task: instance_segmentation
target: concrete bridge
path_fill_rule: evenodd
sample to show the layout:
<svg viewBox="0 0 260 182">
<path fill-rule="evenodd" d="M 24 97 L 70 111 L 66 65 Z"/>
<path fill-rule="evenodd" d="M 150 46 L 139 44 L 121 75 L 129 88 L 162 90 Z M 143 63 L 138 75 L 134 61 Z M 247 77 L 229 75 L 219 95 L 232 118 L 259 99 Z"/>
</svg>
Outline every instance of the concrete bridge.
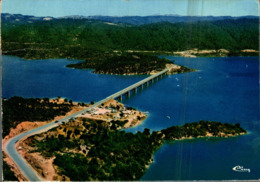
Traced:
<svg viewBox="0 0 260 182">
<path fill-rule="evenodd" d="M 111 99 L 118 99 L 116 98 L 122 99 L 123 95 L 125 94 L 129 96 L 131 91 L 136 92 L 138 88 L 138 87 L 143 88 L 144 85 L 148 85 L 156 80 L 157 80 L 167 74 L 167 73 L 172 67 L 169 68 L 164 70 L 158 73 L 144 79 L 130 86 L 107 97 L 106 98 L 99 101 L 85 109 L 82 110 L 69 116 L 67 116 L 61 119 L 56 122 L 54 121 L 45 125 L 36 128 L 25 132 L 18 135 L 12 138 L 7 142 L 5 147 L 4 148 L 5 152 L 7 152 L 7 153 L 15 163 L 25 177 L 30 181 L 41 181 L 43 180 L 32 168 L 25 160 L 22 156 L 20 156 L 15 147 L 16 143 L 23 138 L 47 131 L 60 125 L 60 123 L 65 123 L 70 121 L 70 119 L 78 116 L 85 112 L 90 110 L 98 106 Z"/>
<path fill-rule="evenodd" d="M 107 97 L 106 99 L 110 100 L 111 99 L 115 99 L 122 100 L 123 96 L 123 95 L 130 96 L 132 90 L 133 93 L 137 92 L 138 88 L 142 88 L 141 89 L 145 86 L 148 86 L 149 84 L 154 82 L 154 81 L 159 79 L 166 75 L 167 75 L 167 73 L 172 67 L 165 69 L 164 70 L 157 73 L 134 84 L 128 87 L 113 94 Z"/>
</svg>

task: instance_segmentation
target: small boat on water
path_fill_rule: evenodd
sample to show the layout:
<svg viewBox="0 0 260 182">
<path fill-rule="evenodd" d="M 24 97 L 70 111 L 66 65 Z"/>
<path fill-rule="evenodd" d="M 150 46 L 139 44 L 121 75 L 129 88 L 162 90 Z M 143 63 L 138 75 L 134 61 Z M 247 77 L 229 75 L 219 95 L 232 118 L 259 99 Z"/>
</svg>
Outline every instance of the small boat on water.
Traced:
<svg viewBox="0 0 260 182">
<path fill-rule="evenodd" d="M 170 116 L 165 116 L 169 119 L 170 119 Z"/>
</svg>

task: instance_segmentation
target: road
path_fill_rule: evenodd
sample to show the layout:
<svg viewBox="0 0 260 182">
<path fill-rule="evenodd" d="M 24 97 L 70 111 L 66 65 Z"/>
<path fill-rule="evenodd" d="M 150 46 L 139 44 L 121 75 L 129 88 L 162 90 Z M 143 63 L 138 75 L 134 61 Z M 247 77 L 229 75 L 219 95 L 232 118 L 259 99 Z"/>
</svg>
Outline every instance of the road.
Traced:
<svg viewBox="0 0 260 182">
<path fill-rule="evenodd" d="M 59 123 L 52 122 L 47 124 L 25 132 L 18 135 L 8 141 L 5 148 L 7 153 L 16 164 L 24 176 L 30 181 L 42 181 L 42 180 L 27 162 L 20 156 L 15 148 L 15 144 L 20 140 L 25 137 L 27 137 L 40 133 L 47 131 L 53 128 L 58 126 L 60 123 L 61 122 L 68 122 L 70 118 L 76 117 L 76 116 L 81 114 L 99 105 L 109 99 L 104 99 L 87 108 L 76 113 L 59 120 Z"/>
<path fill-rule="evenodd" d="M 31 136 L 37 134 L 47 131 L 53 128 L 58 126 L 61 122 L 69 122 L 69 119 L 86 112 L 94 108 L 111 99 L 112 99 L 116 98 L 125 93 L 161 75 L 167 72 L 170 68 L 162 71 L 156 74 L 146 78 L 116 93 L 109 96 L 104 99 L 97 102 L 89 107 L 78 112 L 63 118 L 64 119 L 60 119 L 58 123 L 52 122 L 47 124 L 25 132 L 18 135 L 8 141 L 5 148 L 7 153 L 16 164 L 24 176 L 30 181 L 42 181 L 41 177 L 38 176 L 38 175 L 32 168 L 18 153 L 15 148 L 15 144 L 20 140 L 25 137 Z"/>
</svg>

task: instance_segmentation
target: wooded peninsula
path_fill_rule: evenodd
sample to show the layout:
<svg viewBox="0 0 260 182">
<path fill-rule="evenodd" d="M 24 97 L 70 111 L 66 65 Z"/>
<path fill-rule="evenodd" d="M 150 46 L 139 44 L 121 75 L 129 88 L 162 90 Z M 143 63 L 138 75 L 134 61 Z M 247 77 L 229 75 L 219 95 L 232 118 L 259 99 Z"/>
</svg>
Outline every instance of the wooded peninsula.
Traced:
<svg viewBox="0 0 260 182">
<path fill-rule="evenodd" d="M 98 181 L 105 180 L 139 180 L 144 174 L 149 165 L 153 162 L 153 153 L 165 142 L 171 140 L 190 139 L 200 137 L 230 137 L 244 134 L 247 132 L 237 124 L 235 125 L 224 123 L 208 121 L 203 121 L 191 123 L 187 123 L 183 126 L 175 126 L 159 131 L 150 132 L 147 128 L 142 132 L 138 132 L 135 134 L 114 128 L 109 122 L 98 120 L 93 120 L 78 118 L 76 120 L 59 126 L 58 128 L 43 134 L 37 135 L 30 138 L 25 142 L 31 147 L 30 152 L 39 152 L 44 156 L 48 158 L 55 157 L 54 162 L 58 175 L 62 176 L 63 180 L 81 181 L 92 180 Z"/>
<path fill-rule="evenodd" d="M 243 55 L 258 56 L 258 52 L 259 46 L 258 42 L 259 28 L 259 23 L 258 19 L 245 18 L 231 19 L 226 19 L 215 21 L 182 22 L 176 23 L 163 22 L 140 25 L 132 25 L 121 23 L 116 24 L 92 19 L 76 19 L 70 18 L 62 19 L 54 19 L 46 21 L 10 21 L 10 18 L 3 18 L 2 27 L 2 44 L 3 54 L 18 56 L 27 59 L 38 59 L 61 58 L 75 59 L 85 61 L 67 66 L 82 69 L 95 69 L 95 73 L 116 74 L 148 74 L 153 70 L 162 70 L 169 61 L 156 57 L 159 55 L 165 55 L 212 56 L 226 56 Z M 182 51 L 188 51 L 188 54 Z"/>
<path fill-rule="evenodd" d="M 126 107 L 120 103 L 112 100 L 98 107 L 92 111 L 72 119 L 68 123 L 63 122 L 57 127 L 43 133 L 32 136 L 19 144 L 26 159 L 44 179 L 46 176 L 42 165 L 39 161 L 39 157 L 43 160 L 53 160 L 49 169 L 53 164 L 55 173 L 52 180 L 70 180 L 75 181 L 98 180 L 138 180 L 143 176 L 148 167 L 153 161 L 153 155 L 156 150 L 167 141 L 205 137 L 231 137 L 245 134 L 247 132 L 238 124 L 231 124 L 212 121 L 202 121 L 184 124 L 183 126 L 174 126 L 158 131 L 151 132 L 146 127 L 142 133 L 140 131 L 135 134 L 121 130 L 127 126 L 133 127 L 135 125 L 129 125 L 129 120 L 135 121 L 133 117 L 141 121 L 146 118 L 141 112 L 130 107 Z M 47 119 L 51 123 L 54 111 L 58 115 L 63 115 L 76 105 L 72 101 L 64 100 L 56 104 L 60 99 L 51 100 L 47 98 L 43 99 L 27 99 L 19 97 L 14 97 L 3 101 L 3 108 L 12 105 L 3 115 L 3 123 L 5 134 L 6 135 L 12 126 L 14 128 L 20 123 L 24 121 L 35 121 Z M 13 175 L 5 164 L 4 176 L 13 179 Z M 45 113 L 43 116 L 39 117 L 39 113 Z M 82 103 L 77 104 L 82 106 Z"/>
</svg>

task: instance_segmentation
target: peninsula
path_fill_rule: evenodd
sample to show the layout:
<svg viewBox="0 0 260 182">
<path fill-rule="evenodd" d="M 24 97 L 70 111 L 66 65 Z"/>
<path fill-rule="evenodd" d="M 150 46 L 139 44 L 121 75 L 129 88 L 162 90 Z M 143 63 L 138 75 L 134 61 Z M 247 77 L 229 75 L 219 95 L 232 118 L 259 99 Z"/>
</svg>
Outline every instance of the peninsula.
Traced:
<svg viewBox="0 0 260 182">
<path fill-rule="evenodd" d="M 16 144 L 16 149 L 38 173 L 43 179 L 48 180 L 84 181 L 89 180 L 137 180 L 141 178 L 150 164 L 153 162 L 153 153 L 166 141 L 171 140 L 190 139 L 200 137 L 228 137 L 246 134 L 246 131 L 237 124 L 235 125 L 224 123 L 208 121 L 203 121 L 192 123 L 187 123 L 183 126 L 175 126 L 159 131 L 150 132 L 147 128 L 142 132 L 132 133 L 127 133 L 122 129 L 135 126 L 139 124 L 146 118 L 146 114 L 126 106 L 114 100 L 110 100 L 89 111 L 71 119 L 69 122 L 56 122 L 59 126 L 48 131 L 23 139 Z M 14 168 L 17 176 L 21 179 L 23 179 L 19 172 Z M 18 127 L 22 123 L 13 128 L 13 130 L 19 131 Z M 11 164 L 7 157 L 5 160 L 10 166 Z M 54 122 L 57 118 L 52 119 L 47 122 Z M 74 107 L 79 104 L 71 102 Z M 65 100 L 58 102 L 62 104 Z M 4 140 L 8 139 L 8 135 Z"/>
<path fill-rule="evenodd" d="M 225 123 L 225 124 L 218 122 L 203 121 L 192 123 L 188 123 L 183 126 L 174 126 L 161 131 L 155 131 L 151 133 L 147 127 L 143 132 L 139 132 L 135 134 L 131 133 L 127 133 L 118 129 L 127 125 L 123 122 L 119 120 L 113 120 L 109 121 L 91 119 L 83 117 L 77 117 L 74 121 L 70 122 L 48 132 L 28 138 L 24 143 L 20 145 L 26 151 L 20 152 L 26 156 L 30 164 L 41 174 L 43 178 L 49 175 L 44 173 L 46 168 L 43 163 L 39 162 L 37 156 L 41 155 L 41 159 L 53 161 L 52 165 L 48 165 L 48 168 L 52 167 L 55 172 L 52 177 L 53 180 L 79 181 L 92 180 L 90 181 L 111 180 L 139 180 L 144 174 L 149 165 L 153 162 L 153 154 L 165 141 L 170 140 L 190 139 L 198 137 L 228 137 L 246 134 L 245 130 L 241 128 L 239 124 L 233 125 Z"/>
<path fill-rule="evenodd" d="M 68 67 L 82 69 L 94 69 L 94 73 L 107 74 L 123 74 L 127 75 L 140 74 L 150 74 L 157 71 L 163 70 L 170 61 L 156 57 L 159 55 L 175 55 L 188 57 L 205 56 L 232 56 L 236 55 L 255 56 L 259 56 L 259 47 L 258 40 L 259 22 L 257 18 L 250 18 L 243 17 L 235 19 L 221 19 L 217 21 L 210 21 L 180 22 L 176 23 L 162 22 L 138 25 L 132 25 L 121 23 L 111 23 L 100 20 L 84 18 L 79 20 L 72 17 L 64 18 L 39 18 L 29 16 L 2 14 L 2 54 L 17 56 L 32 60 L 41 59 L 62 58 L 82 60 L 83 62 L 68 65 Z M 178 72 L 192 71 L 187 68 L 181 67 Z"/>
<path fill-rule="evenodd" d="M 238 124 L 231 124 L 212 121 L 203 121 L 187 123 L 182 126 L 174 126 L 158 131 L 151 132 L 146 128 L 143 132 L 131 133 L 125 132 L 123 129 L 140 125 L 148 115 L 144 113 L 111 99 L 100 105 L 96 104 L 75 103 L 70 100 L 58 97 L 57 99 L 41 98 L 26 99 L 19 97 L 3 99 L 3 149 L 11 139 L 19 154 L 31 165 L 41 178 L 47 181 L 52 180 L 60 181 L 115 180 L 139 180 L 153 161 L 153 154 L 164 142 L 172 140 L 192 139 L 202 137 L 231 137 L 245 134 L 247 132 Z M 66 65 L 70 68 L 83 69 L 90 69 L 99 74 L 117 74 L 124 75 L 147 74 L 155 74 L 166 68 L 172 68 L 166 73 L 173 74 L 187 72 L 196 70 L 177 65 L 166 59 L 162 59 L 157 55 L 175 55 L 187 57 L 206 56 L 231 56 L 235 55 L 258 56 L 259 52 L 258 36 L 259 30 L 259 20 L 249 18 L 225 19 L 214 21 L 179 22 L 177 23 L 161 22 L 139 25 L 105 22 L 101 20 L 65 18 L 43 18 L 38 21 L 36 17 L 28 17 L 21 15 L 13 15 L 3 14 L 2 19 L 2 53 L 32 60 L 43 59 L 63 58 L 81 60 L 77 63 Z M 26 180 L 15 163 L 11 161 L 5 150 L 4 161 L 4 175 L 6 180 L 15 180 L 13 173 L 7 169 L 10 165 L 18 180 Z M 47 124 L 52 124 L 53 128 L 36 135 L 15 140 L 17 135 Z M 93 107 L 89 110 L 85 110 L 88 106 Z M 72 114 L 76 116 L 67 120 Z"/>
<path fill-rule="evenodd" d="M 103 59 L 99 61 L 93 60 L 86 61 L 81 63 L 71 64 L 67 65 L 67 67 L 69 67 L 81 69 L 94 69 L 94 73 L 103 74 L 109 74 L 132 75 L 144 75 L 155 74 L 169 67 L 174 66 L 174 68 L 169 71 L 168 74 L 172 74 L 188 72 L 195 71 L 195 69 L 191 69 L 184 66 L 181 66 L 174 64 L 169 60 L 164 58 L 164 59 L 160 58 L 156 56 L 138 53 L 119 53 L 121 54 L 110 56 L 108 56 Z"/>
</svg>

